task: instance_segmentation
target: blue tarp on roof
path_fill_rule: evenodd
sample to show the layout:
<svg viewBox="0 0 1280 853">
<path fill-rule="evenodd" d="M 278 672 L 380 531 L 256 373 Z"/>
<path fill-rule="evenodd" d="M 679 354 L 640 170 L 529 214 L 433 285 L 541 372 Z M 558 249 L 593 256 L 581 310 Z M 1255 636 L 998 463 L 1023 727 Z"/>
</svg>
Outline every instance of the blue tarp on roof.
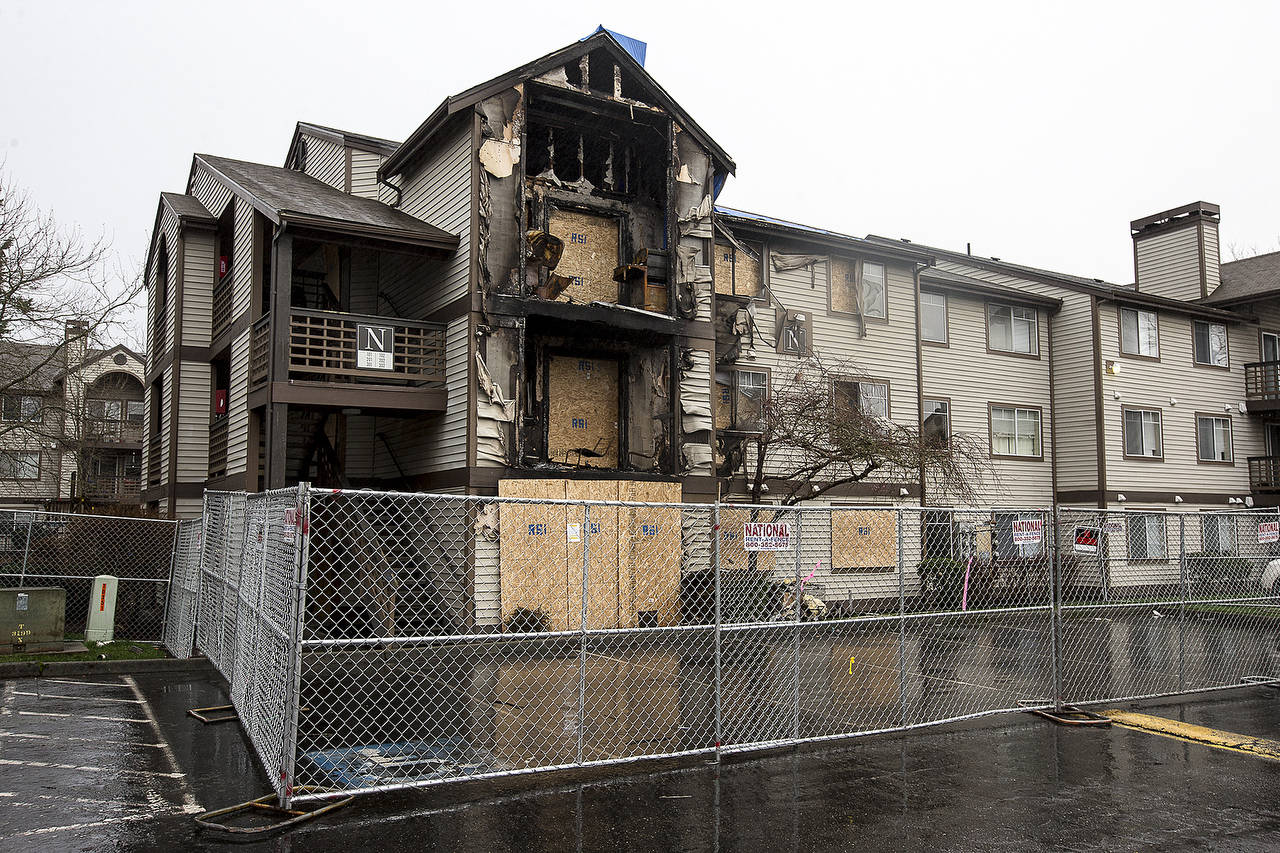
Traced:
<svg viewBox="0 0 1280 853">
<path fill-rule="evenodd" d="M 644 66 L 647 47 L 646 42 L 609 30 L 601 25 L 590 35 L 582 39 L 582 41 L 601 32 L 605 32 L 612 36 L 636 61 L 639 65 Z"/>
</svg>

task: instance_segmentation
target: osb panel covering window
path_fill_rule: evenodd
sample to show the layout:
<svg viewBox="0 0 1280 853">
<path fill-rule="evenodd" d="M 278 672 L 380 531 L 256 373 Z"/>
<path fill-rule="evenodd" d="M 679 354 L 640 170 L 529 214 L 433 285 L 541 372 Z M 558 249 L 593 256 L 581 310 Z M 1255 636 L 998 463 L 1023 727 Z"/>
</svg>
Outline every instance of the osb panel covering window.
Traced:
<svg viewBox="0 0 1280 853">
<path fill-rule="evenodd" d="M 564 505 L 510 503 L 500 505 L 500 567 L 499 572 L 502 614 L 505 625 L 518 610 L 542 614 L 548 630 L 567 630 L 569 625 L 567 572 L 568 546 L 566 535 L 567 509 Z M 499 495 L 505 497 L 564 500 L 565 496 L 565 480 L 500 480 Z M 528 631 L 530 626 L 516 626 Z M 578 578 L 581 574 L 580 555 Z"/>
<path fill-rule="evenodd" d="M 774 571 L 781 557 L 787 567 L 795 566 L 792 552 L 774 552 L 770 551 L 748 552 L 744 549 L 744 524 L 751 522 L 795 521 L 793 514 L 785 515 L 777 511 L 762 509 L 757 511 L 754 519 L 750 509 L 722 507 L 720 511 L 720 565 L 723 570 L 744 570 L 752 568 L 751 552 L 756 555 L 754 569 L 761 571 Z"/>
<path fill-rule="evenodd" d="M 835 570 L 858 571 L 874 571 L 897 570 L 897 538 L 896 515 L 893 510 L 875 509 L 848 509 L 834 508 L 831 514 L 832 566 Z"/>
<path fill-rule="evenodd" d="M 613 468 L 618 466 L 619 397 L 619 366 L 616 360 L 567 356 L 552 356 L 549 364 L 547 393 L 549 402 L 548 453 L 550 461 Z"/>
<path fill-rule="evenodd" d="M 555 272 L 575 280 L 558 299 L 562 301 L 618 303 L 619 284 L 613 278 L 614 271 L 619 264 L 619 220 L 614 217 L 599 216 L 572 210 L 553 209 L 549 216 L 549 232 L 564 242 L 564 252 Z"/>
<path fill-rule="evenodd" d="M 757 258 L 753 258 L 746 254 L 738 251 L 733 245 L 725 243 L 717 243 L 715 247 L 715 291 L 720 294 L 758 297 L 761 290 L 761 278 L 760 260 L 762 247 L 757 244 L 749 244 L 749 248 L 757 254 Z"/>
<path fill-rule="evenodd" d="M 732 428 L 733 418 L 732 404 L 733 396 L 733 390 L 731 384 L 717 380 L 715 392 L 716 396 L 715 403 L 715 429 L 720 430 L 726 430 Z"/>
<path fill-rule="evenodd" d="M 581 586 L 583 545 L 585 539 L 587 551 L 587 579 L 588 583 L 586 616 L 588 629 L 618 627 L 620 586 L 618 552 L 619 538 L 618 511 L 616 507 L 592 506 L 588 522 L 585 506 L 569 506 L 567 522 L 579 524 L 576 538 L 569 536 L 569 578 L 578 582 L 569 584 L 569 630 L 578 630 L 582 624 L 583 591 Z M 566 498 L 570 500 L 616 501 L 618 493 L 617 481 L 583 481 L 569 480 L 566 484 Z"/>
<path fill-rule="evenodd" d="M 831 290 L 831 310 L 848 313 L 858 313 L 857 288 L 857 262 L 853 259 L 837 257 L 832 257 L 830 262 L 831 278 L 830 286 Z"/>
<path fill-rule="evenodd" d="M 678 624 L 679 618 L 681 566 L 681 509 L 673 507 L 639 507 L 620 509 L 619 571 L 621 603 L 619 616 L 622 627 L 639 626 L 641 619 L 640 614 L 653 614 L 645 619 L 662 626 Z M 682 484 L 620 481 L 618 485 L 618 500 L 632 502 L 680 503 L 682 499 Z"/>
</svg>

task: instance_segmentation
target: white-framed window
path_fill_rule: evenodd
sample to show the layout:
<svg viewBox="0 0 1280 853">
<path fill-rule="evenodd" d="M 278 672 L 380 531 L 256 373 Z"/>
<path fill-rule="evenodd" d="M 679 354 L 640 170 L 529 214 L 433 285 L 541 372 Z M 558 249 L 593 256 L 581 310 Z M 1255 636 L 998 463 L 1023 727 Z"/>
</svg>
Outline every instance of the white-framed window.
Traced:
<svg viewBox="0 0 1280 853">
<path fill-rule="evenodd" d="M 0 451 L 0 479 L 15 480 L 38 480 L 40 476 L 40 453 L 36 451 Z"/>
<path fill-rule="evenodd" d="M 1216 513 L 1206 513 L 1201 516 L 1202 544 L 1202 550 L 1207 553 L 1223 555 L 1236 553 L 1237 549 L 1235 519 L 1232 515 Z"/>
<path fill-rule="evenodd" d="M 4 395 L 0 417 L 6 422 L 37 422 L 41 420 L 43 413 L 43 400 L 38 395 Z"/>
<path fill-rule="evenodd" d="M 1037 311 L 1031 308 L 994 304 L 988 304 L 988 333 L 989 347 L 993 350 L 1018 354 L 1038 355 L 1038 328 Z"/>
<path fill-rule="evenodd" d="M 1196 364 L 1223 367 L 1229 367 L 1228 335 L 1226 324 L 1201 321 L 1193 321 L 1193 340 L 1194 360 Z"/>
<path fill-rule="evenodd" d="M 1124 452 L 1126 456 L 1157 458 L 1163 458 L 1161 411 L 1154 410 L 1125 409 L 1123 415 Z"/>
<path fill-rule="evenodd" d="M 991 454 L 1001 456 L 1040 457 L 1042 448 L 1041 443 L 1041 414 L 1040 409 L 1004 406 L 992 406 L 990 410 L 991 432 Z"/>
<path fill-rule="evenodd" d="M 950 401 L 943 399 L 924 398 L 923 403 L 921 431 L 924 440 L 932 444 L 943 446 L 949 445 L 951 433 L 950 412 Z"/>
<path fill-rule="evenodd" d="M 1165 560 L 1168 555 L 1168 546 L 1166 532 L 1166 519 L 1164 514 L 1130 514 L 1127 518 L 1127 536 L 1128 556 L 1129 560 Z"/>
<path fill-rule="evenodd" d="M 1197 415 L 1197 436 L 1198 460 L 1208 462 L 1233 462 L 1231 418 L 1213 415 Z"/>
<path fill-rule="evenodd" d="M 129 422 L 141 424 L 145 409 L 144 401 L 140 400 L 129 400 L 126 404 L 126 418 Z"/>
<path fill-rule="evenodd" d="M 887 383 L 883 383 L 867 381 L 858 381 L 857 386 L 857 401 L 859 408 L 863 414 L 882 419 L 888 420 L 890 415 L 889 396 L 889 387 Z"/>
<path fill-rule="evenodd" d="M 1045 553 L 1043 527 L 1040 542 L 1023 544 L 1014 542 L 1014 521 L 1023 521 L 1044 520 L 1042 514 L 998 512 L 992 514 L 992 524 L 995 534 L 996 556 L 1000 558 L 1029 557 L 1041 556 Z"/>
<path fill-rule="evenodd" d="M 1159 358 L 1158 327 L 1158 320 L 1156 312 L 1137 308 L 1120 308 L 1120 325 L 1121 351 L 1125 354 L 1153 358 Z"/>
<path fill-rule="evenodd" d="M 734 377 L 735 388 L 733 421 L 735 429 L 744 430 L 758 430 L 762 427 L 763 410 L 768 384 L 768 374 L 762 371 L 737 370 Z"/>
<path fill-rule="evenodd" d="M 861 290 L 863 315 L 884 320 L 887 316 L 887 287 L 885 266 L 880 263 L 864 261 L 861 264 Z"/>
<path fill-rule="evenodd" d="M 944 344 L 948 343 L 948 331 L 947 298 L 944 294 L 926 291 L 922 291 L 920 295 L 921 305 L 921 337 L 923 341 Z"/>
</svg>

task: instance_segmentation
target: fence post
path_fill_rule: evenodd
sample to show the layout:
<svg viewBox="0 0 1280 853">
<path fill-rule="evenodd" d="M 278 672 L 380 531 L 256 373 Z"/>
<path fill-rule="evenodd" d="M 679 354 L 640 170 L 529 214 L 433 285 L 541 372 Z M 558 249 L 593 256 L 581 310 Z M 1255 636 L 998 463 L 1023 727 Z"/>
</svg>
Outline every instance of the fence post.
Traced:
<svg viewBox="0 0 1280 853">
<path fill-rule="evenodd" d="M 1186 556 L 1186 535 L 1185 526 L 1186 518 L 1185 514 L 1179 513 L 1179 559 L 1180 581 L 1179 628 L 1179 692 L 1184 692 L 1186 688 L 1185 654 L 1185 630 L 1186 608 L 1189 592 Z"/>
<path fill-rule="evenodd" d="M 175 588 L 175 575 L 178 550 L 181 533 L 181 522 L 174 521 L 174 536 L 171 548 L 169 579 L 165 589 L 165 600 L 160 629 L 160 643 L 172 652 L 167 641 L 168 623 L 171 601 Z"/>
<path fill-rule="evenodd" d="M 722 650 L 721 642 L 722 614 L 722 597 L 720 555 L 720 506 L 718 498 L 713 505 L 712 530 L 712 562 L 714 593 L 714 732 L 717 764 L 720 762 L 723 736 L 722 727 Z"/>
<path fill-rule="evenodd" d="M 584 736 L 586 711 L 585 702 L 586 660 L 588 598 L 588 579 L 590 528 L 590 505 L 584 502 L 583 507 L 584 511 L 582 529 L 583 552 L 582 563 L 580 621 L 579 635 L 580 657 L 578 700 L 577 753 L 577 762 L 580 766 L 584 761 Z"/>
<path fill-rule="evenodd" d="M 19 586 L 25 585 L 25 577 L 28 566 L 30 548 L 31 532 L 34 520 L 34 511 L 26 514 L 27 518 L 27 526 L 24 549 L 23 561 L 20 579 Z"/>
<path fill-rule="evenodd" d="M 292 616 L 290 627 L 290 665 L 287 681 L 281 763 L 282 793 L 280 799 L 281 807 L 290 808 L 296 779 L 297 732 L 300 703 L 302 656 L 311 524 L 310 499 L 310 483 L 299 483 L 297 500 L 298 512 L 296 522 L 298 527 L 294 557 Z"/>
<path fill-rule="evenodd" d="M 1054 710 L 1061 712 L 1063 703 L 1061 614 L 1062 580 L 1061 553 L 1059 545 L 1059 509 L 1056 503 L 1052 506 L 1050 515 L 1051 529 L 1048 538 L 1052 552 L 1050 564 L 1050 625 L 1051 641 L 1050 645 L 1051 661 L 1051 686 Z"/>
<path fill-rule="evenodd" d="M 903 529 L 904 511 L 899 507 L 896 512 L 898 592 L 899 600 L 899 632 L 900 636 L 899 661 L 899 686 L 902 720 L 904 729 L 908 724 L 908 706 L 906 668 L 905 572 L 904 537 Z"/>
<path fill-rule="evenodd" d="M 799 741 L 801 726 L 801 610 L 802 604 L 801 557 L 800 540 L 802 511 L 797 507 L 792 507 L 791 511 L 794 517 L 794 540 L 793 549 L 795 574 L 793 602 L 794 606 L 793 631 L 794 635 L 794 713 L 793 740 Z"/>
</svg>

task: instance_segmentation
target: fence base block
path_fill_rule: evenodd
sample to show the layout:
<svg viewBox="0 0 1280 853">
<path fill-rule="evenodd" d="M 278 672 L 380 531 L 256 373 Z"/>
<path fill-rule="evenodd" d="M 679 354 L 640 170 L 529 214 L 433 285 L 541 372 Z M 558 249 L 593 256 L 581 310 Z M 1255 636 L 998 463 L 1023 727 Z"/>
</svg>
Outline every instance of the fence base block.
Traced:
<svg viewBox="0 0 1280 853">
<path fill-rule="evenodd" d="M 196 824 L 206 830 L 227 835 L 238 841 L 253 841 L 288 830 L 333 811 L 351 802 L 353 797 L 347 796 L 312 810 L 282 808 L 276 805 L 277 795 L 269 794 L 253 800 L 205 813 L 194 818 Z M 238 819 L 248 821 L 242 825 L 233 825 L 228 821 Z"/>
<path fill-rule="evenodd" d="M 1056 710 L 1034 709 L 1028 709 L 1028 713 L 1034 714 L 1050 721 L 1057 725 L 1083 727 L 1109 727 L 1112 723 L 1111 719 L 1084 709 L 1071 705 L 1065 705 Z"/>
<path fill-rule="evenodd" d="M 238 714 L 232 705 L 223 705 L 188 709 L 187 714 L 206 724 L 220 723 L 238 720 Z"/>
</svg>

